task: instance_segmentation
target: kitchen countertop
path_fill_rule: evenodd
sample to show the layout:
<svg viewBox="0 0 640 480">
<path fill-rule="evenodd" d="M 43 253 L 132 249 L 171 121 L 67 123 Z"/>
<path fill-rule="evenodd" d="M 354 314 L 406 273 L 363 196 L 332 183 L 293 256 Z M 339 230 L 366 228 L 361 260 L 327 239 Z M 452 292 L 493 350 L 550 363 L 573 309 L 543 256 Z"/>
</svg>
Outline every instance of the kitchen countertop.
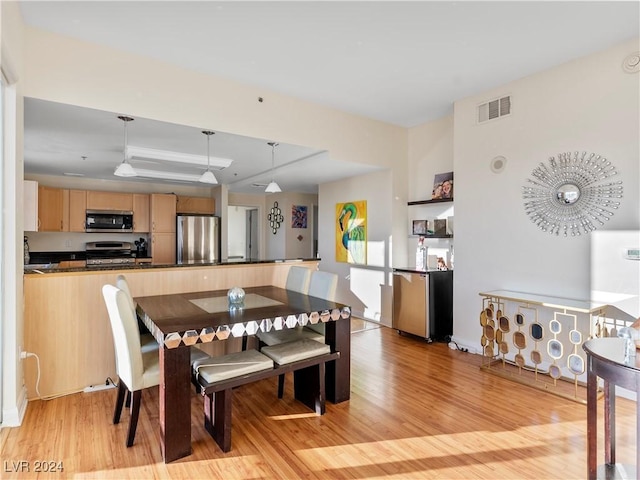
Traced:
<svg viewBox="0 0 640 480">
<path fill-rule="evenodd" d="M 394 267 L 393 270 L 395 272 L 411 273 L 420 274 L 427 274 L 451 271 L 454 271 L 450 269 L 448 270 L 429 269 L 425 270 L 418 270 L 414 267 Z"/>
<path fill-rule="evenodd" d="M 111 270 L 138 270 L 145 269 L 201 267 L 206 266 L 216 266 L 273 263 L 289 263 L 311 261 L 318 261 L 322 260 L 318 258 L 298 258 L 294 259 L 274 259 L 268 260 L 246 259 L 231 259 L 208 263 L 200 262 L 177 264 L 152 264 L 148 263 L 134 264 L 116 264 L 85 267 L 71 267 L 59 268 L 57 263 L 43 264 L 37 264 L 40 268 L 32 268 L 27 266 L 24 271 L 24 275 L 39 274 L 77 272 L 89 272 Z"/>
</svg>

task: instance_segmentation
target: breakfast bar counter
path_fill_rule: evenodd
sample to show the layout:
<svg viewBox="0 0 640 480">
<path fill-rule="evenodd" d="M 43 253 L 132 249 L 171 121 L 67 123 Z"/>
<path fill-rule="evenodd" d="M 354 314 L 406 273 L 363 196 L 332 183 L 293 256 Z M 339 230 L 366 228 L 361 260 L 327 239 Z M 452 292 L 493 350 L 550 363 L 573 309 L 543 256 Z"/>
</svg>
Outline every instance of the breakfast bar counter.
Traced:
<svg viewBox="0 0 640 480">
<path fill-rule="evenodd" d="M 77 392 L 92 386 L 104 386 L 108 378 L 116 379 L 114 350 L 109 320 L 101 293 L 102 285 L 115 284 L 117 275 L 126 275 L 133 297 L 228 289 L 237 285 L 244 288 L 268 285 L 284 288 L 289 269 L 292 265 L 301 266 L 314 270 L 318 269 L 319 259 L 293 259 L 289 260 L 266 260 L 246 262 L 234 261 L 197 265 L 139 265 L 128 267 L 91 267 L 42 270 L 42 274 L 32 271 L 24 274 L 24 351 L 38 354 L 40 366 L 39 392 L 43 398 Z M 38 374 L 36 362 L 24 361 L 24 368 L 28 399 L 37 398 L 36 385 Z M 237 347 L 236 342 L 218 342 L 207 351 L 210 355 L 221 354 Z"/>
</svg>

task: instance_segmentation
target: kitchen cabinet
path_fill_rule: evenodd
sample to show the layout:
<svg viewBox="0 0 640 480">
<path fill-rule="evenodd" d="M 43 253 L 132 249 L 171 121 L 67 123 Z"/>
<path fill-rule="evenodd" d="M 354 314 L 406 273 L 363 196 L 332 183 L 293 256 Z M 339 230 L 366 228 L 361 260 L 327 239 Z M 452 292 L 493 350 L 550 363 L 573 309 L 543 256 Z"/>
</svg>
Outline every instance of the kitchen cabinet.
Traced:
<svg viewBox="0 0 640 480">
<path fill-rule="evenodd" d="M 58 265 L 59 268 L 82 268 L 86 267 L 86 261 L 84 260 L 70 260 L 66 261 L 60 261 Z"/>
<path fill-rule="evenodd" d="M 59 232 L 68 231 L 69 227 L 69 190 L 49 187 L 38 185 L 38 222 L 39 226 L 38 231 L 45 232 Z"/>
<path fill-rule="evenodd" d="M 176 264 L 176 195 L 170 194 L 150 194 L 151 247 L 151 255 L 153 259 L 153 264 Z"/>
<path fill-rule="evenodd" d="M 68 231 L 73 232 L 85 232 L 86 212 L 87 205 L 86 200 L 87 192 L 83 190 L 69 190 L 69 226 Z"/>
<path fill-rule="evenodd" d="M 148 194 L 133 194 L 133 231 L 136 232 L 145 233 L 150 231 L 150 198 Z"/>
<path fill-rule="evenodd" d="M 453 271 L 418 271 L 410 269 L 394 269 L 393 278 L 393 309 L 392 326 L 400 332 L 404 332 L 424 338 L 430 341 L 435 340 L 449 341 L 453 331 Z"/>
<path fill-rule="evenodd" d="M 130 211 L 133 211 L 133 194 L 129 193 L 108 192 L 98 191 L 87 191 L 87 204 L 86 208 L 92 210 Z"/>
<path fill-rule="evenodd" d="M 201 197 L 179 196 L 177 198 L 177 206 L 176 208 L 178 213 L 189 214 L 215 214 L 215 200 L 210 197 Z"/>
<path fill-rule="evenodd" d="M 160 233 L 156 232 L 151 235 L 151 244 L 152 264 L 176 264 L 176 241 L 175 232 L 167 233 Z"/>
<path fill-rule="evenodd" d="M 38 182 L 26 180 L 23 183 L 23 207 L 24 212 L 23 217 L 23 230 L 35 232 L 38 231 Z"/>
</svg>

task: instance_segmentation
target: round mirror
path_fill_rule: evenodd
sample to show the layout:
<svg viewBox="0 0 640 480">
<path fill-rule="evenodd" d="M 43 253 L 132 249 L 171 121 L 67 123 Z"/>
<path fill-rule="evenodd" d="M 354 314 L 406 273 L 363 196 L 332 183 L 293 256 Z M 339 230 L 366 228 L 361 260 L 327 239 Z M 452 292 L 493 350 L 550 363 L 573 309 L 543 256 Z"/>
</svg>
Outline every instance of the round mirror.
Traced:
<svg viewBox="0 0 640 480">
<path fill-rule="evenodd" d="M 580 190 L 578 186 L 572 183 L 566 183 L 557 188 L 556 193 L 556 198 L 561 204 L 566 205 L 571 205 L 576 203 L 580 197 Z"/>
</svg>

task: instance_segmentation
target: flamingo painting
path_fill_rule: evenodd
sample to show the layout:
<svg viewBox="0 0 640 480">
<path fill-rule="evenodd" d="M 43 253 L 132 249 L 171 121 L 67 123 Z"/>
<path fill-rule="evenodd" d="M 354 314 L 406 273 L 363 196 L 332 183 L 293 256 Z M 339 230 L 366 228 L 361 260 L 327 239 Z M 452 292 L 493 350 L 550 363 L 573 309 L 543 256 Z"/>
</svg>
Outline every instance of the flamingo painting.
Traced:
<svg viewBox="0 0 640 480">
<path fill-rule="evenodd" d="M 366 201 L 356 201 L 346 203 L 336 204 L 336 261 L 358 264 L 366 264 Z"/>
</svg>

